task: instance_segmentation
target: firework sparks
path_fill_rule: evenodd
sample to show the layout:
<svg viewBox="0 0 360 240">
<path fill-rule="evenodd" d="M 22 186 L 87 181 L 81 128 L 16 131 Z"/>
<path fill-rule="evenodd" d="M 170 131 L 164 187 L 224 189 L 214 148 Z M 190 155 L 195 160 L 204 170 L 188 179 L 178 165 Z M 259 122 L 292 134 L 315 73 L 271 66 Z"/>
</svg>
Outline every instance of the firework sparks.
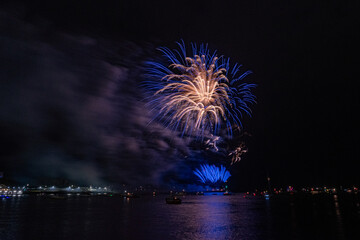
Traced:
<svg viewBox="0 0 360 240">
<path fill-rule="evenodd" d="M 244 143 L 241 143 L 234 151 L 230 152 L 228 156 L 232 156 L 231 164 L 233 164 L 240 161 L 241 159 L 241 155 L 247 152 L 248 151 Z"/>
<path fill-rule="evenodd" d="M 238 82 L 251 72 L 249 71 L 237 77 L 240 66 L 236 64 L 230 71 L 229 60 L 221 56 L 217 58 L 216 51 L 211 55 L 206 45 L 201 45 L 198 50 L 196 45 L 192 45 L 193 53 L 191 57 L 188 57 L 186 51 L 184 43 L 178 43 L 181 51 L 176 50 L 172 51 L 167 48 L 159 48 L 168 60 L 168 65 L 155 62 L 147 62 L 148 66 L 147 77 L 152 80 L 145 82 L 146 87 L 154 93 L 150 102 L 154 111 L 156 108 L 156 118 L 160 119 L 168 127 L 174 130 L 179 130 L 184 134 L 203 137 L 206 131 L 214 134 L 218 133 L 222 126 L 225 126 L 229 135 L 232 135 L 232 125 L 241 126 L 240 118 L 244 112 L 251 116 L 250 104 L 255 102 L 255 97 L 250 91 L 254 84 L 240 83 Z"/>
<path fill-rule="evenodd" d="M 205 164 L 200 166 L 200 169 L 195 169 L 197 170 L 193 171 L 196 176 L 198 177 L 201 182 L 205 183 L 210 182 L 208 183 L 226 182 L 227 180 L 231 175 L 222 164 L 220 167 L 221 168 L 214 166 L 216 165 L 209 165 Z"/>
<path fill-rule="evenodd" d="M 215 148 L 213 149 L 217 152 L 219 150 L 216 144 L 217 142 L 217 140 L 218 142 L 220 138 L 219 136 L 215 136 L 211 135 L 211 138 L 206 141 L 205 140 L 205 145 L 207 146 L 206 150 L 209 150 L 211 148 Z"/>
</svg>

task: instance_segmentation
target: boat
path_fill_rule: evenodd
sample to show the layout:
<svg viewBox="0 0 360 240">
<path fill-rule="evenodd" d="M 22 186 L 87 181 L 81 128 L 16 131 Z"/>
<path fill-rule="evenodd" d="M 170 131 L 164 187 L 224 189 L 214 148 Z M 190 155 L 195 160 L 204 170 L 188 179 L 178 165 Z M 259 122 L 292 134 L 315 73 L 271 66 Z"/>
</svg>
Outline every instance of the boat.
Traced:
<svg viewBox="0 0 360 240">
<path fill-rule="evenodd" d="M 226 191 L 222 194 L 225 195 L 232 195 L 232 193 L 227 191 Z"/>
<path fill-rule="evenodd" d="M 166 197 L 166 199 L 165 199 L 167 204 L 181 204 L 182 201 L 179 197 L 175 196 L 169 196 L 171 197 Z"/>
<path fill-rule="evenodd" d="M 133 193 L 129 193 L 128 191 L 127 195 L 126 193 L 124 197 L 129 198 L 140 198 L 138 197 L 140 196 Z"/>
</svg>

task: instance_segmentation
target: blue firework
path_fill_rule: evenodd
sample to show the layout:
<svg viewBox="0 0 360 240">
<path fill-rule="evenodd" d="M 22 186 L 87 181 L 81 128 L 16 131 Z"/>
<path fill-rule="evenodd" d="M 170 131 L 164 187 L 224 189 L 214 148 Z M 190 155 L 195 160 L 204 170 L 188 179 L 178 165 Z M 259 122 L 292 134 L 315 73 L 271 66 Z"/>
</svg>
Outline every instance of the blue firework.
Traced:
<svg viewBox="0 0 360 240">
<path fill-rule="evenodd" d="M 158 48 L 165 58 L 165 62 L 151 61 L 146 62 L 146 80 L 144 84 L 147 89 L 151 94 L 149 103 L 151 110 L 155 112 L 155 118 L 164 123 L 166 127 L 190 136 L 203 136 L 209 133 L 217 135 L 221 128 L 226 128 L 229 136 L 233 135 L 232 126 L 242 127 L 241 120 L 244 114 L 251 116 L 251 111 L 250 107 L 255 101 L 255 97 L 250 90 L 256 85 L 243 82 L 244 78 L 252 72 L 247 70 L 240 75 L 240 69 L 241 65 L 236 64 L 230 67 L 230 59 L 222 56 L 218 57 L 216 51 L 211 53 L 207 45 L 203 44 L 198 45 L 191 44 L 192 53 L 188 55 L 183 41 L 177 43 L 180 49 L 171 50 L 165 47 Z"/>
<path fill-rule="evenodd" d="M 201 182 L 206 183 L 213 183 L 211 184 L 222 182 L 226 182 L 227 180 L 231 175 L 222 164 L 220 168 L 213 165 L 211 165 L 205 164 L 200 166 L 200 168 L 193 171 L 196 176 L 198 177 Z"/>
</svg>

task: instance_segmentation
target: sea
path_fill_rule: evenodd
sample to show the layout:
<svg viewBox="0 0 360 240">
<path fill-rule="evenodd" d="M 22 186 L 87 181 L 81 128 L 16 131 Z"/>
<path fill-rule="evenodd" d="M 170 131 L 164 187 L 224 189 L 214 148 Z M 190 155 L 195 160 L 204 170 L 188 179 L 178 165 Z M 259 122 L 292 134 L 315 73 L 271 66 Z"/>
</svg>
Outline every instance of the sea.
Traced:
<svg viewBox="0 0 360 240">
<path fill-rule="evenodd" d="M 63 199 L 54 199 L 44 196 L 25 195 L 20 197 L 2 198 L 0 202 L 0 240 L 35 239 L 63 239 L 67 240 L 72 239 L 100 240 L 111 239 L 136 239 L 173 240 L 177 239 L 194 240 L 220 240 L 224 239 L 235 240 L 244 240 L 315 239 L 319 240 L 344 239 L 360 239 L 360 215 L 359 196 L 350 194 L 338 195 L 322 194 L 316 195 L 275 195 L 267 199 L 262 196 L 250 196 L 239 193 L 229 196 L 208 196 L 198 195 L 182 196 L 182 204 L 166 204 L 165 195 L 149 196 L 141 196 L 137 198 L 124 198 L 120 196 L 107 197 L 103 196 L 84 197 L 80 196 L 70 196 Z"/>
</svg>

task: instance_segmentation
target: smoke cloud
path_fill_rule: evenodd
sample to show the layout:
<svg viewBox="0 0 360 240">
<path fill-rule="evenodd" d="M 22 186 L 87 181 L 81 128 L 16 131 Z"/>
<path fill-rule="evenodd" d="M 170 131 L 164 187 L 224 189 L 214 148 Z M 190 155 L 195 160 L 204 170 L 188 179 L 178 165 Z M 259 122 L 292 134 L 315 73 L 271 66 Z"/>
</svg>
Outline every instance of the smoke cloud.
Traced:
<svg viewBox="0 0 360 240">
<path fill-rule="evenodd" d="M 50 180 L 67 181 L 83 184 L 105 184 L 110 183 L 141 184 L 145 183 L 158 185 L 170 180 L 169 173 L 176 177 L 177 169 L 184 167 L 183 159 L 190 155 L 187 141 L 156 123 L 150 123 L 151 118 L 141 87 L 141 63 L 147 57 L 146 48 L 127 41 L 112 42 L 98 37 L 80 36 L 53 31 L 50 24 L 43 20 L 36 24 L 25 22 L 17 13 L 0 12 L 0 44 L 1 48 L 0 61 L 0 77 L 1 81 L 0 94 L 0 150 L 0 171 L 4 171 L 5 176 L 22 183 L 36 183 Z"/>
</svg>

